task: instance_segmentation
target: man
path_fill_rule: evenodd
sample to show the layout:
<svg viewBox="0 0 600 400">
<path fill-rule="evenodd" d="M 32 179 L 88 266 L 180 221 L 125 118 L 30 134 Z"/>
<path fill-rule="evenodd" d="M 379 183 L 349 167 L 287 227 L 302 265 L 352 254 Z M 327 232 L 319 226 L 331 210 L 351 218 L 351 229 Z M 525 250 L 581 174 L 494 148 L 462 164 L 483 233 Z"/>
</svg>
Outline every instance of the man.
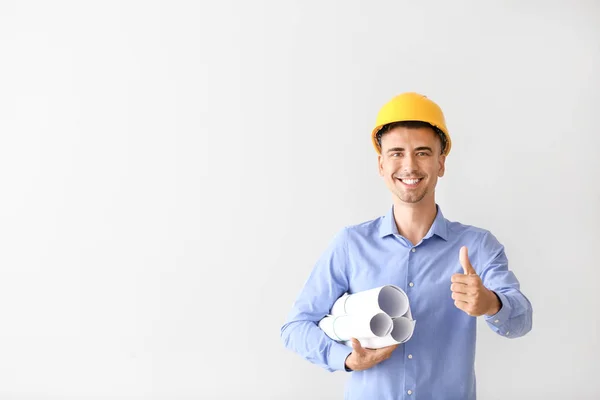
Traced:
<svg viewBox="0 0 600 400">
<path fill-rule="evenodd" d="M 296 300 L 281 333 L 284 345 L 311 362 L 330 371 L 353 371 L 344 392 L 347 400 L 366 399 L 472 400 L 476 398 L 476 380 L 474 368 L 476 343 L 476 317 L 482 317 L 493 331 L 506 338 L 518 338 L 532 329 L 532 306 L 522 292 L 516 276 L 509 270 L 504 248 L 489 231 L 447 220 L 435 200 L 435 189 L 438 178 L 444 175 L 446 158 L 452 146 L 442 111 L 433 101 L 417 93 L 403 93 L 381 107 L 372 136 L 373 144 L 378 154 L 378 169 L 392 195 L 393 205 L 386 215 L 357 225 L 346 227 L 339 232 L 319 259 Z M 395 285 L 407 292 L 416 324 L 412 338 L 405 343 L 380 349 L 364 349 L 358 340 L 352 339 L 352 349 L 329 338 L 318 326 L 318 322 L 328 314 L 334 302 L 346 292 L 351 294 L 388 284 Z"/>
</svg>

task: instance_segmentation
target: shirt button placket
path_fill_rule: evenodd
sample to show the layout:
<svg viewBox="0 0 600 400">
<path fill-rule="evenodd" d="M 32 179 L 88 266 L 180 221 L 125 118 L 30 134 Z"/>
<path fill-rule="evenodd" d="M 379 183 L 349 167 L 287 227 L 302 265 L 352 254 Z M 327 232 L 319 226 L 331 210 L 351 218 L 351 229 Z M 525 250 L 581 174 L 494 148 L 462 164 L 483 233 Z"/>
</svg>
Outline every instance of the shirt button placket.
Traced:
<svg viewBox="0 0 600 400">
<path fill-rule="evenodd" d="M 412 255 L 409 255 L 409 266 L 408 271 L 409 277 L 407 278 L 411 279 L 410 278 L 412 267 L 413 263 L 414 264 Z M 414 287 L 414 282 L 410 281 L 408 284 L 409 287 Z M 411 251 L 414 254 L 416 252 L 416 248 L 412 246 Z"/>
<path fill-rule="evenodd" d="M 413 286 L 414 288 L 414 282 L 410 281 L 411 277 L 412 267 L 414 263 L 413 258 L 413 254 L 416 252 L 416 248 L 414 247 L 412 247 L 410 251 L 411 251 L 412 254 L 409 253 L 408 262 L 408 266 L 407 271 L 408 269 L 408 274 L 407 278 L 409 281 L 408 286 L 412 288 Z"/>
<path fill-rule="evenodd" d="M 415 373 L 416 367 L 411 350 L 410 342 L 404 343 L 404 348 L 406 356 L 405 362 L 404 391 L 411 398 L 415 398 L 414 392 L 415 390 L 416 378 Z M 409 251 L 407 274 L 408 289 L 413 290 L 415 284 L 412 280 L 412 276 L 413 266 L 416 265 L 415 258 L 417 250 L 414 246 Z M 410 291 L 408 293 L 410 296 Z"/>
</svg>

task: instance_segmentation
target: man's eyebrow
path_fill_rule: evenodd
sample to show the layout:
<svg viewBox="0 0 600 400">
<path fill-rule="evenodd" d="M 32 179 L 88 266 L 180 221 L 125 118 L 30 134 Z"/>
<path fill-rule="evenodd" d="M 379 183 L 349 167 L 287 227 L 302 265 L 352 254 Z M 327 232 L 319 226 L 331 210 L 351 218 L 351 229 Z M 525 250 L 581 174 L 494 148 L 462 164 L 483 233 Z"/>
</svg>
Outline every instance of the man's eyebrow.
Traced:
<svg viewBox="0 0 600 400">
<path fill-rule="evenodd" d="M 399 147 L 394 147 L 396 148 L 391 148 L 387 150 L 387 153 L 398 151 L 403 151 L 406 149 Z"/>
<path fill-rule="evenodd" d="M 414 151 L 424 151 L 424 150 L 428 151 L 433 152 L 432 147 L 422 146 L 414 149 Z M 389 148 L 391 149 L 387 150 L 387 153 L 398 151 L 405 151 L 405 149 L 401 147 L 395 147 L 393 148 Z"/>
</svg>

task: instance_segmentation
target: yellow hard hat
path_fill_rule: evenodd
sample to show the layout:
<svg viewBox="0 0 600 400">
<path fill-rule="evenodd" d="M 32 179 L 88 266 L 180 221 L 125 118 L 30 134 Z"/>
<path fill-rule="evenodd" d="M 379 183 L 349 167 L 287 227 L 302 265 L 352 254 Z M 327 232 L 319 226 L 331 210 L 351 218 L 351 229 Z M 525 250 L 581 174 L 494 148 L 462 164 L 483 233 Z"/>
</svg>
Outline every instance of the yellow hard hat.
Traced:
<svg viewBox="0 0 600 400">
<path fill-rule="evenodd" d="M 437 128 L 445 135 L 446 141 L 446 145 L 441 154 L 447 155 L 450 151 L 451 145 L 451 140 L 446 125 L 444 116 L 440 107 L 434 102 L 423 95 L 412 92 L 401 94 L 395 97 L 383 106 L 378 113 L 376 121 L 376 125 L 372 132 L 372 142 L 378 154 L 382 154 L 376 139 L 376 134 L 384 125 L 395 122 L 408 121 L 420 121 L 428 123 Z"/>
</svg>

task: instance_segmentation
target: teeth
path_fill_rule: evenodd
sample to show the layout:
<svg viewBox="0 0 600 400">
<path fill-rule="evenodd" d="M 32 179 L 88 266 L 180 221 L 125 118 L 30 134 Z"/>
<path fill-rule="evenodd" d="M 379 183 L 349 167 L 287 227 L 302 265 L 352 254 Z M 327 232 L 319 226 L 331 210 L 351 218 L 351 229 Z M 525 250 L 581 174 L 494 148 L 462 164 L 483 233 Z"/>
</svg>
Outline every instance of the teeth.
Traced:
<svg viewBox="0 0 600 400">
<path fill-rule="evenodd" d="M 419 179 L 404 179 L 401 181 L 405 182 L 403 183 L 412 184 L 410 185 L 415 184 L 419 182 L 421 180 Z"/>
</svg>

